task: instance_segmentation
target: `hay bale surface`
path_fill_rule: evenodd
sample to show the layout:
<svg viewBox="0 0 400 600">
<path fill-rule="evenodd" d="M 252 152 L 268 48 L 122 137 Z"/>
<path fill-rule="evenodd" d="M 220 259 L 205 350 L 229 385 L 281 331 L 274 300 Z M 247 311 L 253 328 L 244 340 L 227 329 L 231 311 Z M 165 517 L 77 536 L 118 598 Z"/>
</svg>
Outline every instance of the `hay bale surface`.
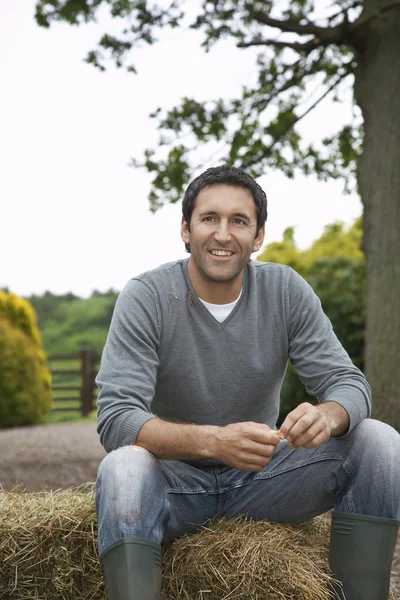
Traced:
<svg viewBox="0 0 400 600">
<path fill-rule="evenodd" d="M 94 503 L 94 490 L 93 483 L 69 490 L 25 494 L 17 491 L 0 493 L 0 563 L 1 567 L 0 588 L 0 598 L 10 600 L 38 599 L 43 600 L 76 600 L 76 598 L 101 600 L 106 598 L 97 551 L 97 524 Z"/>
<path fill-rule="evenodd" d="M 328 569 L 329 535 L 330 527 L 326 519 L 317 518 L 310 522 L 297 525 L 285 525 L 262 521 L 256 522 L 240 519 L 211 521 L 199 532 L 191 536 L 175 540 L 164 554 L 164 563 L 167 578 L 165 600 L 190 600 L 199 599 L 226 600 L 230 599 L 255 600 L 329 600 L 331 596 L 329 590 L 329 583 L 332 579 Z"/>
<path fill-rule="evenodd" d="M 330 600 L 329 585 L 328 553 L 330 524 L 322 517 L 300 525 L 280 525 L 264 521 L 254 522 L 243 519 L 211 521 L 197 533 L 163 545 L 162 600 Z M 67 490 L 24 494 L 19 489 L 0 493 L 0 597 L 4 600 L 77 600 L 107 600 L 97 552 L 97 524 L 94 500 L 94 483 Z"/>
</svg>

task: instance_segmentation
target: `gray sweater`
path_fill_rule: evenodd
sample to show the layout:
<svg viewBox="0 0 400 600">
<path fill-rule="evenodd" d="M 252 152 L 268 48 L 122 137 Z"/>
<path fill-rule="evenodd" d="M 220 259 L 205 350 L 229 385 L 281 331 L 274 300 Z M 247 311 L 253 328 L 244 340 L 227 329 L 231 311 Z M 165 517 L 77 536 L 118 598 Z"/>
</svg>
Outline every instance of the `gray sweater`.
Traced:
<svg viewBox="0 0 400 600">
<path fill-rule="evenodd" d="M 363 419 L 369 416 L 371 407 L 370 388 L 363 374 L 353 364 L 337 338 L 317 296 L 307 282 L 291 268 L 280 264 L 250 261 L 244 270 L 242 295 L 231 313 L 222 323 L 218 322 L 201 302 L 190 284 L 187 259 L 163 265 L 130 280 L 118 298 L 103 353 L 100 371 L 96 380 L 99 387 L 98 408 L 98 430 L 101 442 L 107 452 L 127 444 L 134 444 L 141 426 L 148 420 L 155 417 L 177 423 L 209 424 L 223 426 L 233 422 L 252 421 L 264 423 L 275 429 L 279 411 L 280 391 L 288 359 L 311 395 L 315 396 L 319 402 L 334 400 L 346 409 L 350 417 L 350 431 Z M 218 464 L 217 460 L 197 461 L 192 464 Z"/>
</svg>

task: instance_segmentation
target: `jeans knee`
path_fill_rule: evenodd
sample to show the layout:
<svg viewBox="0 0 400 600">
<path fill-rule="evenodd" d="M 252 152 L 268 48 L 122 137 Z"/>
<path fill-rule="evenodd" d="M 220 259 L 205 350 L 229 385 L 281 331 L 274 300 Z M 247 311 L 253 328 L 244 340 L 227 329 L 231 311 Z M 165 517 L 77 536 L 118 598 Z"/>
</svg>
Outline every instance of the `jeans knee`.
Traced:
<svg viewBox="0 0 400 600">
<path fill-rule="evenodd" d="M 400 442 L 400 435 L 395 429 L 386 423 L 375 419 L 368 418 L 363 420 L 354 430 L 354 433 L 361 439 L 363 443 L 369 443 L 374 445 L 382 445 L 397 446 Z"/>
<path fill-rule="evenodd" d="M 120 492 L 124 488 L 140 488 L 144 486 L 146 481 L 158 480 L 161 473 L 158 461 L 152 454 L 145 449 L 136 445 L 132 445 L 119 448 L 109 453 L 101 462 L 98 469 L 96 487 L 103 487 L 110 491 Z"/>
<path fill-rule="evenodd" d="M 166 508 L 166 496 L 162 473 L 158 460 L 149 452 L 141 447 L 132 445 L 123 447 L 111 452 L 104 458 L 99 467 L 96 484 L 96 509 L 99 526 L 99 554 L 110 544 L 123 537 L 137 537 L 149 539 L 158 542 L 162 537 L 162 530 Z"/>
<path fill-rule="evenodd" d="M 372 419 L 365 419 L 354 429 L 355 439 L 363 454 L 369 455 L 377 466 L 379 464 L 384 468 L 389 467 L 400 472 L 400 462 L 398 458 L 400 455 L 400 435 L 394 428 L 387 424 L 378 420 Z"/>
<path fill-rule="evenodd" d="M 146 449 L 136 445 L 127 445 L 118 448 L 108 453 L 101 462 L 99 469 L 106 470 L 114 470 L 119 463 L 128 461 L 129 462 L 135 461 L 138 465 L 144 461 L 151 461 L 152 459 L 156 460 L 154 456 L 148 451 Z"/>
</svg>

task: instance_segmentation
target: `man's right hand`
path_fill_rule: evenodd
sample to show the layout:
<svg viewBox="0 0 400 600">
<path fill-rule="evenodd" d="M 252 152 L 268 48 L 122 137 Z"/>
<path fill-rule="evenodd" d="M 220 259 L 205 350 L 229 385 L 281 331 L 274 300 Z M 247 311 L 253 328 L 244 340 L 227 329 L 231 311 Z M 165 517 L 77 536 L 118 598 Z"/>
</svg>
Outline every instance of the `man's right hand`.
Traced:
<svg viewBox="0 0 400 600">
<path fill-rule="evenodd" d="M 222 427 L 218 427 L 215 434 L 215 447 L 212 453 L 213 457 L 228 465 L 241 470 L 258 472 L 269 463 L 278 443 L 281 439 L 278 433 L 267 425 L 253 422 L 242 422 L 240 423 L 235 423 Z"/>
</svg>

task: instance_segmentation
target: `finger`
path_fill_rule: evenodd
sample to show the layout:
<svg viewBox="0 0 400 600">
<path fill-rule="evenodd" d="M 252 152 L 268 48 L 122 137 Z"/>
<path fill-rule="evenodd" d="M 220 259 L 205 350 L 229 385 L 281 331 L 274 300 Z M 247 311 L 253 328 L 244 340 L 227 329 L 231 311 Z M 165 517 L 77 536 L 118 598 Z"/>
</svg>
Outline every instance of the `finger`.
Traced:
<svg viewBox="0 0 400 600">
<path fill-rule="evenodd" d="M 276 449 L 276 444 L 267 444 L 255 442 L 252 442 L 252 444 L 246 448 L 246 454 L 253 456 L 258 456 L 262 458 L 266 458 L 271 457 Z"/>
<path fill-rule="evenodd" d="M 250 435 L 250 439 L 261 444 L 271 444 L 275 446 L 279 443 L 281 439 L 276 430 L 256 428 L 252 428 L 249 432 Z"/>
<path fill-rule="evenodd" d="M 304 446 L 309 443 L 313 440 L 318 436 L 322 435 L 324 437 L 328 437 L 326 429 L 321 423 L 315 423 L 299 436 L 289 443 L 291 447 L 297 447 Z"/>
<path fill-rule="evenodd" d="M 323 432 L 307 443 L 303 444 L 303 448 L 309 449 L 314 448 L 328 441 L 330 437 L 330 435 L 326 436 Z"/>
<path fill-rule="evenodd" d="M 310 427 L 314 426 L 317 422 L 321 422 L 320 415 L 314 413 L 308 412 L 300 418 L 297 422 L 291 429 L 287 437 L 288 441 L 292 442 L 296 441 L 299 437 L 303 435 L 308 431 Z"/>
<path fill-rule="evenodd" d="M 249 422 L 242 423 L 245 427 L 244 431 L 251 432 L 255 432 L 253 433 L 259 432 L 262 436 L 262 434 L 266 434 L 265 435 L 269 433 L 276 434 L 277 432 L 276 430 L 271 428 L 266 424 L 249 421 Z"/>
<path fill-rule="evenodd" d="M 269 461 L 273 454 L 276 448 L 276 445 L 271 445 L 261 444 L 252 442 L 237 448 L 232 455 L 232 460 L 236 460 L 241 462 L 250 463 L 254 463 L 262 465 Z"/>
<path fill-rule="evenodd" d="M 311 404 L 307 403 L 302 403 L 287 415 L 279 430 L 281 435 L 282 433 L 283 439 L 287 439 L 289 434 L 300 418 L 308 412 L 312 406 Z"/>
</svg>

